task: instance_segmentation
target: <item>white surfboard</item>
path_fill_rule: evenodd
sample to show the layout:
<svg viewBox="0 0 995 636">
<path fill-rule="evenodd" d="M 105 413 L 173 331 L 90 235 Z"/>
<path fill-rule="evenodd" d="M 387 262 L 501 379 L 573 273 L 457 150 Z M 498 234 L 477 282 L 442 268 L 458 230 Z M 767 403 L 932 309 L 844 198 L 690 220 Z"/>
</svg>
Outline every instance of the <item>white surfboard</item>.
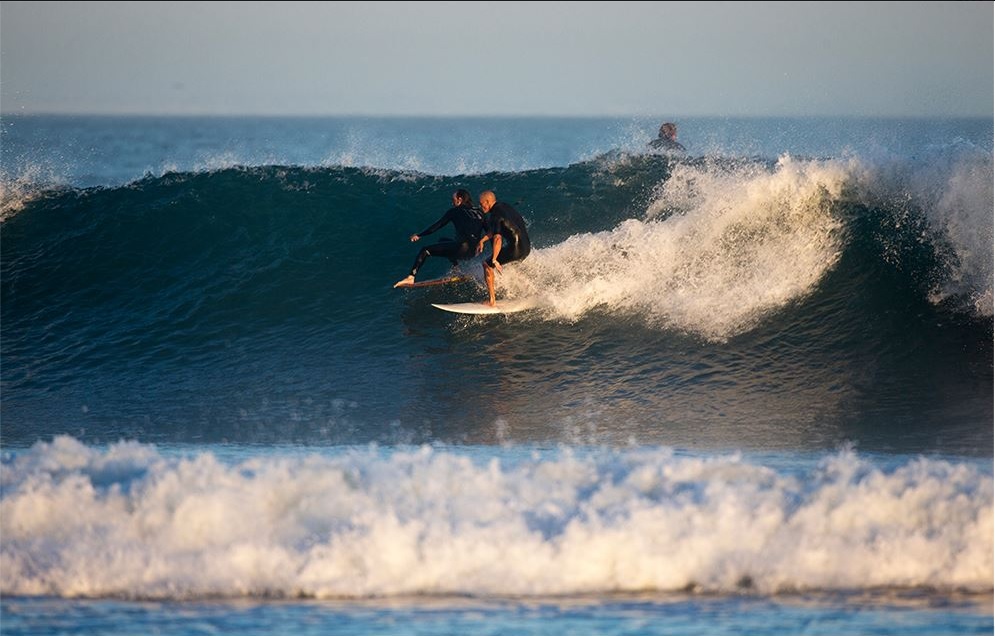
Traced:
<svg viewBox="0 0 995 636">
<path fill-rule="evenodd" d="M 479 302 L 452 304 L 433 304 L 432 306 L 445 311 L 463 314 L 482 315 L 502 314 L 518 312 L 530 309 L 536 307 L 538 303 L 537 299 L 533 298 L 500 300 L 493 307 L 483 303 Z"/>
</svg>

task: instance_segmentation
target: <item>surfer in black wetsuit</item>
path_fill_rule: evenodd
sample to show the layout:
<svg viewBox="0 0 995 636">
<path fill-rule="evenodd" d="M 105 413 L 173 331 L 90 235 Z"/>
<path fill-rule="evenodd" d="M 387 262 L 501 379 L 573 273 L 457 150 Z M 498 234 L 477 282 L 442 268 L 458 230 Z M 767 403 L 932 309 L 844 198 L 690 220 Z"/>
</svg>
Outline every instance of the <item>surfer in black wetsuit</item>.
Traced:
<svg viewBox="0 0 995 636">
<path fill-rule="evenodd" d="M 486 191 L 480 194 L 479 202 L 485 214 L 484 223 L 484 235 L 477 244 L 476 253 L 481 253 L 486 241 L 493 239 L 492 255 L 483 261 L 485 279 L 488 289 L 490 306 L 495 306 L 496 302 L 494 283 L 494 269 L 501 273 L 503 264 L 524 259 L 530 254 L 531 246 L 524 219 L 511 205 L 501 202 L 497 202 L 495 194 L 491 191 Z"/>
<path fill-rule="evenodd" d="M 677 126 L 669 122 L 661 124 L 657 138 L 649 142 L 648 145 L 653 151 L 665 154 L 685 154 L 686 150 L 684 146 L 677 141 Z"/>
<path fill-rule="evenodd" d="M 471 194 L 466 189 L 459 189 L 452 196 L 453 206 L 440 219 L 421 232 L 410 237 L 410 242 L 418 242 L 421 237 L 435 232 L 451 222 L 456 229 L 456 240 L 446 239 L 423 248 L 419 252 L 410 271 L 410 275 L 395 284 L 394 287 L 413 284 L 418 270 L 429 256 L 441 256 L 449 259 L 454 267 L 457 261 L 474 257 L 474 249 L 483 231 L 483 212 L 474 205 Z"/>
</svg>

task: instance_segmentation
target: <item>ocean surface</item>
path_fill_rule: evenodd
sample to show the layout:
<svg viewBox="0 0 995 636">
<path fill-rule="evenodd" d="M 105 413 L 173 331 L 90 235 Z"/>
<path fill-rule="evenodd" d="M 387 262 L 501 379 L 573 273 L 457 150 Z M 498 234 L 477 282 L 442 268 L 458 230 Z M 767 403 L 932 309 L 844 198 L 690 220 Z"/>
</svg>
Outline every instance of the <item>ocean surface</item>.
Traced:
<svg viewBox="0 0 995 636">
<path fill-rule="evenodd" d="M 0 618 L 4 634 L 273 634 L 991 634 L 993 622 L 993 125 L 990 119 L 677 119 L 683 157 L 646 153 L 661 119 L 186 118 L 3 116 L 0 125 Z M 498 276 L 498 297 L 536 299 L 536 309 L 508 316 L 458 317 L 430 305 L 486 299 L 480 283 L 396 291 L 420 247 L 448 233 L 407 241 L 442 215 L 454 189 L 493 190 L 528 220 L 534 252 Z M 450 263 L 430 258 L 418 278 L 445 274 Z M 479 259 L 460 267 L 480 279 Z"/>
</svg>

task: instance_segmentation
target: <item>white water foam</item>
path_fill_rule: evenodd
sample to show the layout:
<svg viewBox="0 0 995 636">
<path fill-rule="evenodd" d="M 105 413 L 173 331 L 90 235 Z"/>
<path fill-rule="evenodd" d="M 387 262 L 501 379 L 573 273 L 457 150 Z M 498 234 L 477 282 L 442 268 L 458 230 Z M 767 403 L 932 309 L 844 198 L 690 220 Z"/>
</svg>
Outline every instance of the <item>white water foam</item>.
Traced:
<svg viewBox="0 0 995 636">
<path fill-rule="evenodd" d="M 573 320 L 594 309 L 637 314 L 653 325 L 687 331 L 720 341 L 752 328 L 762 316 L 806 295 L 837 262 L 842 248 L 841 223 L 833 214 L 832 204 L 840 195 L 851 169 L 847 162 L 799 161 L 784 156 L 772 171 L 753 163 L 737 167 L 691 164 L 677 165 L 642 220 L 628 220 L 609 232 L 575 235 L 559 245 L 537 250 L 520 267 L 520 275 L 511 268 L 505 281 L 512 295 L 542 295 L 554 317 Z"/>
<path fill-rule="evenodd" d="M 888 208 L 912 211 L 924 215 L 933 236 L 922 237 L 950 250 L 952 257 L 945 264 L 950 270 L 933 291 L 931 301 L 938 303 L 953 300 L 967 305 L 976 315 L 992 317 L 993 313 L 993 272 L 995 245 L 993 238 L 995 199 L 992 155 L 969 144 L 956 142 L 944 147 L 931 148 L 920 160 L 886 158 L 867 165 L 860 177 L 861 200 Z"/>
<path fill-rule="evenodd" d="M 808 472 L 770 468 L 735 456 L 681 457 L 664 448 L 506 455 L 431 448 L 349 451 L 333 456 L 262 456 L 227 465 L 208 452 L 185 458 L 161 455 L 154 447 L 124 442 L 99 451 L 64 436 L 3 460 L 0 511 L 2 594 L 171 598 L 259 595 L 353 598 L 413 594 L 534 595 L 682 590 L 779 592 L 784 591 L 922 587 L 991 591 L 993 568 L 993 494 L 990 467 L 918 458 L 886 470 L 848 450 L 813 463 Z"/>
<path fill-rule="evenodd" d="M 991 155 L 960 146 L 930 154 L 922 161 L 875 159 L 800 160 L 784 155 L 771 170 L 759 162 L 697 162 L 676 164 L 642 219 L 629 219 L 610 231 L 574 235 L 556 246 L 534 250 L 530 258 L 508 271 L 501 281 L 511 296 L 540 296 L 549 318 L 575 320 L 594 310 L 636 315 L 652 326 L 681 330 L 720 342 L 748 330 L 772 313 L 808 295 L 838 262 L 848 238 L 836 204 L 845 201 L 870 207 L 881 214 L 894 214 L 894 237 L 882 236 L 878 240 L 907 240 L 900 235 L 914 230 L 902 224 L 923 221 L 927 229 L 918 240 L 932 244 L 944 257 L 947 273 L 936 283 L 929 299 L 935 303 L 953 300 L 980 317 L 993 315 L 993 175 Z"/>
</svg>

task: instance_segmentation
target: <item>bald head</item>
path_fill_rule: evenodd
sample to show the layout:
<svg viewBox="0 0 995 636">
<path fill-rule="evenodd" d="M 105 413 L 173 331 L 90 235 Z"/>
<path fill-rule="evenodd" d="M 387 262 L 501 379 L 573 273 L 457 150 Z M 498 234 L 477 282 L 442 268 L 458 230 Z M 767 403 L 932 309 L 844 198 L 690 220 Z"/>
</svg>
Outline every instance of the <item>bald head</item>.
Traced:
<svg viewBox="0 0 995 636">
<path fill-rule="evenodd" d="M 485 213 L 489 212 L 496 202 L 496 197 L 493 191 L 483 191 L 479 196 L 479 200 L 481 207 Z"/>
</svg>

